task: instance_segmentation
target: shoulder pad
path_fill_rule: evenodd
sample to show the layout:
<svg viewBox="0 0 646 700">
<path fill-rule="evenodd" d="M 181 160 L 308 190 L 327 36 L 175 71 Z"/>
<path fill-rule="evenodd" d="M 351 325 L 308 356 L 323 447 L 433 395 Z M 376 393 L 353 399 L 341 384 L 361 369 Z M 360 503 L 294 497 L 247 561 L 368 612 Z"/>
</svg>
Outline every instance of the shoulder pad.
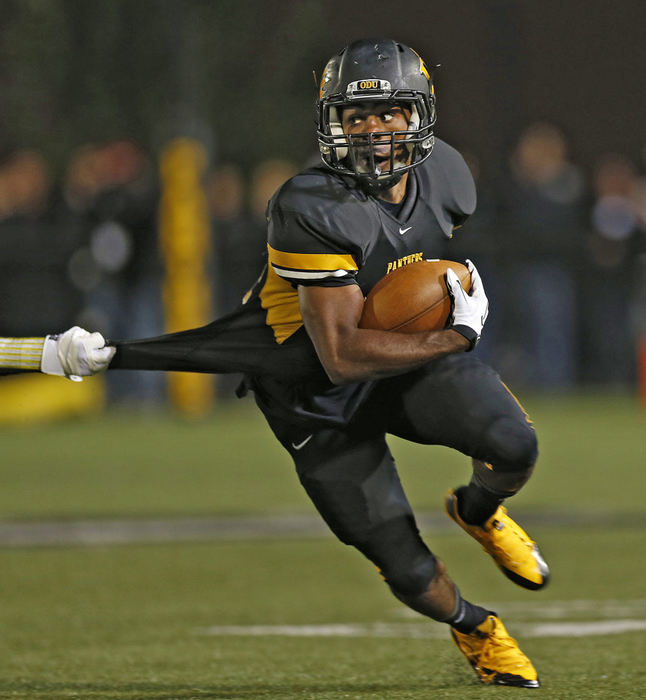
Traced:
<svg viewBox="0 0 646 700">
<path fill-rule="evenodd" d="M 433 153 L 417 170 L 421 184 L 420 191 L 437 218 L 445 234 L 450 237 L 454 228 L 460 225 L 474 212 L 476 204 L 476 193 L 474 180 L 468 167 L 460 153 L 445 142 L 436 138 Z"/>
</svg>

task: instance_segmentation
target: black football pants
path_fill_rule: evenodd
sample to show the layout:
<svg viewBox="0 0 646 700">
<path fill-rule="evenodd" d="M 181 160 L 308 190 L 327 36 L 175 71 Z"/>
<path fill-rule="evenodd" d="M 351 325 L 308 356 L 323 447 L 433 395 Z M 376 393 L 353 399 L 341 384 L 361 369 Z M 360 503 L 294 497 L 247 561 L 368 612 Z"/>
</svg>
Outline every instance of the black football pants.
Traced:
<svg viewBox="0 0 646 700">
<path fill-rule="evenodd" d="M 411 508 L 402 488 L 392 456 L 386 442 L 387 433 L 418 443 L 447 446 L 492 465 L 494 470 L 523 472 L 530 468 L 536 460 L 537 452 L 535 433 L 522 408 L 503 384 L 495 371 L 470 354 L 455 354 L 438 359 L 413 372 L 382 380 L 350 423 L 343 428 L 321 429 L 313 433 L 268 416 L 272 430 L 293 458 L 300 480 L 322 517 L 340 540 L 357 548 L 377 566 L 393 590 L 402 595 L 416 595 L 424 591 L 433 575 L 435 559 L 420 537 Z"/>
</svg>

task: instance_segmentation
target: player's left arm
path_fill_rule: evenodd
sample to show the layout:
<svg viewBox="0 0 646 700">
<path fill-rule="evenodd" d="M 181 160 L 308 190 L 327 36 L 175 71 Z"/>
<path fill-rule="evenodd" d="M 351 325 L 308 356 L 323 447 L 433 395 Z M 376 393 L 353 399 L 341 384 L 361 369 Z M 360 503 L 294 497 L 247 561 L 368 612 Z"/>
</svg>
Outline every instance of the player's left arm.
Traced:
<svg viewBox="0 0 646 700">
<path fill-rule="evenodd" d="M 46 374 L 63 376 L 76 380 L 106 370 L 115 352 L 115 347 L 107 346 L 104 337 L 99 333 L 91 333 L 79 327 L 74 327 L 61 334 L 42 337 L 14 338 L 0 337 L 0 370 L 14 371 L 40 371 Z"/>
</svg>

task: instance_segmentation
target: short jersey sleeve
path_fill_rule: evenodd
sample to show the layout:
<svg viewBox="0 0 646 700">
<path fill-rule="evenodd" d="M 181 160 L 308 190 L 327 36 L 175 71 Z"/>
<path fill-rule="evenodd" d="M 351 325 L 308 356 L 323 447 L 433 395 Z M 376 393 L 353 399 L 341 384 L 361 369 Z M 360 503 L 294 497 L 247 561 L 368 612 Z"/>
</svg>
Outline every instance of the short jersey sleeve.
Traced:
<svg viewBox="0 0 646 700">
<path fill-rule="evenodd" d="M 359 239 L 362 225 L 358 206 L 351 193 L 341 184 L 324 175 L 307 171 L 287 182 L 270 202 L 268 213 L 268 260 L 273 270 L 278 276 L 294 285 L 342 286 L 354 283 L 364 255 Z"/>
</svg>

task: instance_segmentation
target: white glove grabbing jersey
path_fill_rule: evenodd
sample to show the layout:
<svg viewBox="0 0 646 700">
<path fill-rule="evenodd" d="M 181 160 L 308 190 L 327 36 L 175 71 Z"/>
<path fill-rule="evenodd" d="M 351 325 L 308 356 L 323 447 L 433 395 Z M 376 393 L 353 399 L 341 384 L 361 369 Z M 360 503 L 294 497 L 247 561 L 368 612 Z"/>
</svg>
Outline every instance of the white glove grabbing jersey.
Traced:
<svg viewBox="0 0 646 700">
<path fill-rule="evenodd" d="M 488 314 L 488 302 L 480 276 L 475 266 L 469 259 L 465 261 L 471 276 L 471 290 L 470 295 L 463 289 L 455 272 L 449 268 L 446 273 L 447 289 L 452 301 L 452 311 L 448 327 L 458 332 L 470 341 L 472 350 L 478 342 Z"/>
<path fill-rule="evenodd" d="M 99 332 L 91 333 L 76 326 L 59 335 L 50 335 L 45 338 L 41 360 L 41 369 L 42 373 L 65 376 L 75 381 L 81 381 L 81 377 L 93 375 L 106 369 L 115 353 L 115 347 L 106 346 L 104 337 Z"/>
</svg>

